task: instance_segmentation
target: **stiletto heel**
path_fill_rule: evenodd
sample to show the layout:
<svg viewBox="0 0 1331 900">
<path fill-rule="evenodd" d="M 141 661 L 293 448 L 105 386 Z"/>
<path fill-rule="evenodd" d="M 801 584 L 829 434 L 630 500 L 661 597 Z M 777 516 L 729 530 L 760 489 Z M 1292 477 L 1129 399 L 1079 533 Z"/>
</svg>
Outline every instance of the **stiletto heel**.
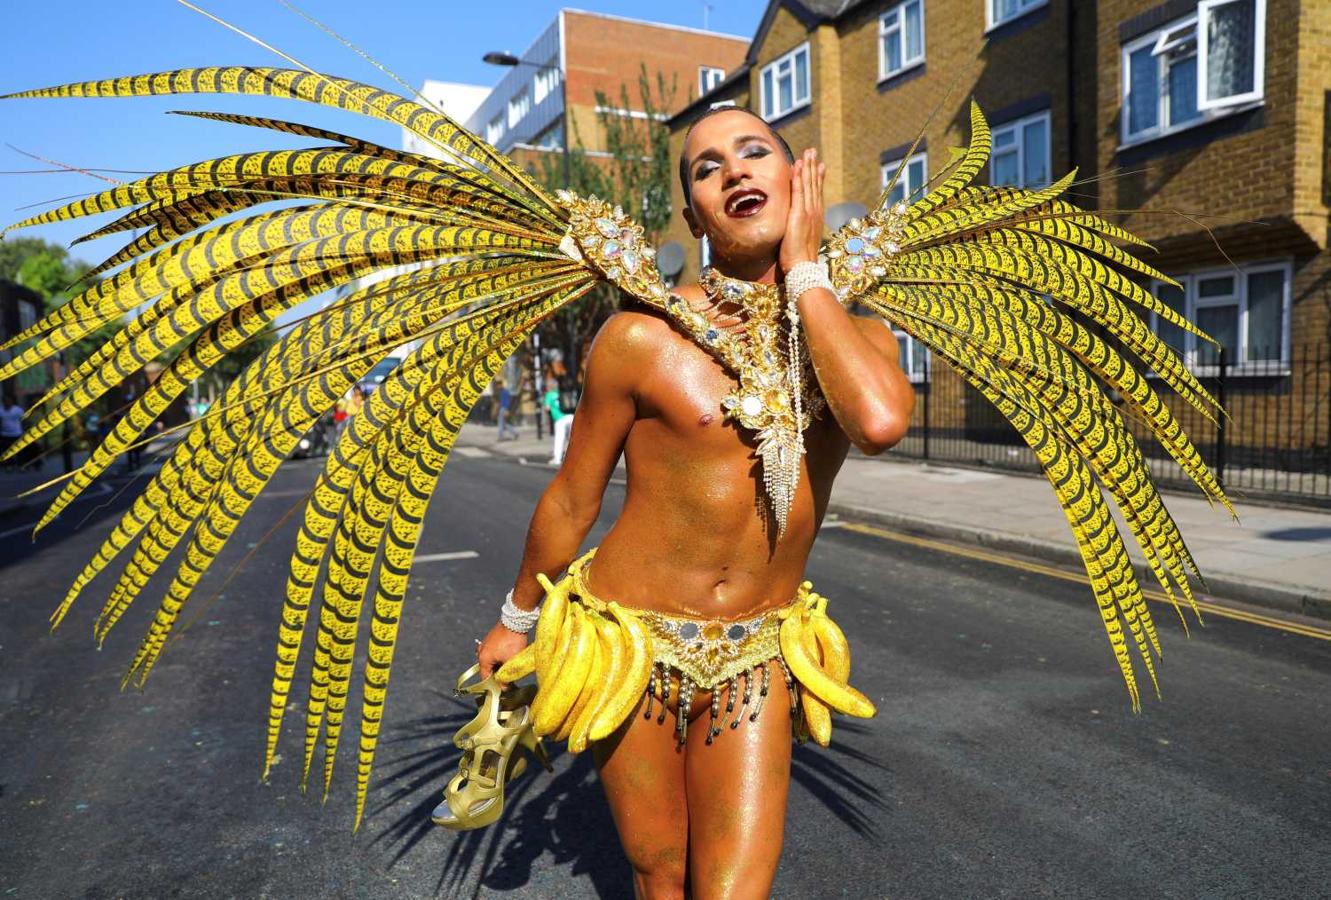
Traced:
<svg viewBox="0 0 1331 900">
<path fill-rule="evenodd" d="M 535 685 L 503 690 L 493 676 L 468 684 L 480 672 L 477 664 L 458 677 L 456 693 L 477 695 L 477 716 L 461 727 L 454 736 L 453 743 L 463 751 L 458 772 L 450 781 L 444 793 L 444 800 L 433 811 L 431 818 L 434 823 L 451 830 L 472 830 L 491 824 L 503 814 L 506 784 L 527 769 L 526 755 L 517 752 L 520 747 L 538 760 L 549 771 L 553 771 L 545 747 L 532 729 L 530 706 L 536 692 Z"/>
</svg>

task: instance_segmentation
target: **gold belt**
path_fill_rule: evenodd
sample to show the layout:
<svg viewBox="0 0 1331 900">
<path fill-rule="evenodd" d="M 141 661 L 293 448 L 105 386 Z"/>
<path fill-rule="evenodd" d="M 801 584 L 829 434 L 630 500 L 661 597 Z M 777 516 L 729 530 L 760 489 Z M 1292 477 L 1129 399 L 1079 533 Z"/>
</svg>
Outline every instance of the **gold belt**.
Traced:
<svg viewBox="0 0 1331 900">
<path fill-rule="evenodd" d="M 569 565 L 567 574 L 555 584 L 538 575 L 546 594 L 533 643 L 505 666 L 517 677 L 534 670 L 541 687 L 531 708 L 535 732 L 567 741 L 571 753 L 612 734 L 647 698 L 644 717 L 650 718 L 654 699 L 662 704 L 657 722 L 663 722 L 675 679 L 678 683 L 676 726 L 679 743 L 685 743 L 689 709 L 696 689 L 711 690 L 711 722 L 707 743 L 720 733 L 733 711 L 732 730 L 746 717 L 755 721 L 763 707 L 775 663 L 788 688 L 793 728 L 801 739 L 807 734 L 825 746 L 830 738 L 832 709 L 858 716 L 872 716 L 873 704 L 847 683 L 850 665 L 849 648 L 839 628 L 826 616 L 826 599 L 813 592 L 811 582 L 803 582 L 790 604 L 734 620 L 711 619 L 630 608 L 598 597 L 587 588 L 586 572 L 595 548 Z M 720 712 L 722 685 L 727 695 L 725 715 Z M 735 713 L 741 677 L 744 681 L 741 704 Z"/>
<path fill-rule="evenodd" d="M 633 613 L 648 629 L 653 639 L 653 658 L 655 662 L 672 667 L 688 677 L 695 688 L 709 690 L 768 660 L 780 657 L 780 609 L 770 609 L 754 616 L 732 620 L 713 619 L 683 615 L 668 615 L 657 611 L 623 607 Z M 595 596 L 586 583 L 586 572 L 594 553 L 594 549 L 570 565 L 567 576 L 572 582 L 572 595 L 591 608 L 602 611 L 608 608 L 608 602 Z M 798 596 L 783 608 L 792 607 L 807 595 L 808 589 L 802 585 Z"/>
</svg>

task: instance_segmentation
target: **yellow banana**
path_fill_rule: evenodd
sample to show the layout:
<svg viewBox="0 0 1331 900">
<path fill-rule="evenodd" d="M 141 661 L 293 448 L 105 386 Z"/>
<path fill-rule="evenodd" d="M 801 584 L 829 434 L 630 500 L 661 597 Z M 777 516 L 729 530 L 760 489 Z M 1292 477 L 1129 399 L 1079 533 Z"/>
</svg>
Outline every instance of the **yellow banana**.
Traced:
<svg viewBox="0 0 1331 900">
<path fill-rule="evenodd" d="M 825 747 L 829 745 L 832 727 L 830 707 L 806 688 L 799 693 L 803 712 L 803 723 L 808 735 L 820 745 Z M 805 611 L 798 617 L 800 622 L 799 639 L 809 658 L 831 677 L 835 677 L 825 669 L 825 659 L 817 643 L 816 634 L 811 622 L 816 612 Z"/>
<path fill-rule="evenodd" d="M 825 611 L 826 599 L 822 598 L 820 605 L 810 616 L 810 625 L 821 653 L 822 667 L 830 677 L 842 683 L 848 683 L 851 663 L 849 644 L 841 630 Z"/>
<path fill-rule="evenodd" d="M 783 656 L 793 675 L 807 691 L 811 691 L 831 708 L 850 715 L 863 718 L 872 717 L 876 712 L 874 705 L 861 693 L 851 686 L 837 682 L 824 672 L 805 647 L 802 638 L 804 623 L 802 615 L 790 615 L 782 624 L 780 631 L 780 642 Z"/>
<path fill-rule="evenodd" d="M 575 621 L 575 616 L 570 612 L 565 616 L 553 646 L 548 650 L 549 662 L 548 671 L 542 673 L 539 668 L 539 654 L 537 675 L 539 688 L 532 705 L 531 718 L 535 729 L 535 722 L 549 716 L 548 707 L 554 695 L 553 686 L 558 679 L 561 668 L 567 663 Z"/>
<path fill-rule="evenodd" d="M 588 626 L 594 637 L 590 666 L 586 683 L 565 723 L 568 730 L 568 751 L 573 754 L 581 753 L 587 746 L 589 727 L 596 709 L 605 696 L 606 690 L 605 676 L 612 650 L 607 644 L 605 632 L 608 622 L 599 613 L 588 612 Z"/>
<path fill-rule="evenodd" d="M 539 736 L 555 732 L 568 716 L 586 681 L 590 662 L 590 652 L 595 645 L 596 638 L 594 629 L 587 620 L 586 614 L 580 604 L 570 604 L 568 616 L 570 625 L 568 637 L 555 652 L 564 656 L 548 689 L 545 703 L 538 709 L 534 729 Z M 547 691 L 543 689 L 540 693 L 546 695 Z"/>
<path fill-rule="evenodd" d="M 545 593 L 541 614 L 537 621 L 535 640 L 537 651 L 536 669 L 539 681 L 544 684 L 551 673 L 550 668 L 551 661 L 556 651 L 556 643 L 568 611 L 567 588 L 562 584 L 554 585 L 542 574 L 537 574 L 537 579 Z"/>
<path fill-rule="evenodd" d="M 610 680 L 614 692 L 597 713 L 590 730 L 590 741 L 602 740 L 612 734 L 637 707 L 650 679 L 652 660 L 651 638 L 646 628 L 634 614 L 624 611 L 616 602 L 610 602 L 609 613 L 618 624 L 620 644 L 625 646 L 626 658 L 622 675 L 619 681 Z"/>
<path fill-rule="evenodd" d="M 501 666 L 496 674 L 497 680 L 506 684 L 510 684 L 519 680 L 535 670 L 536 660 L 536 644 L 530 643 Z"/>
</svg>

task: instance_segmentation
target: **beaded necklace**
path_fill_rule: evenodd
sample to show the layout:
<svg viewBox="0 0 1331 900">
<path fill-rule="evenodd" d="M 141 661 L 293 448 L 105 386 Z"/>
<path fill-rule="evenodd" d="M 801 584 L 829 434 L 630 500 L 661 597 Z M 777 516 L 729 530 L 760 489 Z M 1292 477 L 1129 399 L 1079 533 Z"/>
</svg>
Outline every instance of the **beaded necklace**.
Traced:
<svg viewBox="0 0 1331 900">
<path fill-rule="evenodd" d="M 739 379 L 739 386 L 721 401 L 726 416 L 756 434 L 766 496 L 778 526 L 778 538 L 784 534 L 798 483 L 805 448 L 803 434 L 822 409 L 825 402 L 802 347 L 799 326 L 783 313 L 780 289 L 774 284 L 753 283 L 731 278 L 709 268 L 704 270 L 699 283 L 712 304 L 728 303 L 740 306 L 742 313 L 737 323 L 724 327 L 673 294 L 666 298 L 666 312 L 701 346 L 712 354 Z"/>
</svg>

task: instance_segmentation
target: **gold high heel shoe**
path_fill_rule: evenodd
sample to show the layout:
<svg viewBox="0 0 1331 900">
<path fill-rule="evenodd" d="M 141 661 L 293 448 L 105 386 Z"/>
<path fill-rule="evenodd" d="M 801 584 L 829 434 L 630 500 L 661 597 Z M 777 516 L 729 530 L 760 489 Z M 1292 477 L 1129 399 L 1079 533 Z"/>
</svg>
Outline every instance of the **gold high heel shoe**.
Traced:
<svg viewBox="0 0 1331 900">
<path fill-rule="evenodd" d="M 473 830 L 492 824 L 503 812 L 506 784 L 526 771 L 526 758 L 516 752 L 521 748 L 533 756 L 549 771 L 553 771 L 544 745 L 531 728 L 530 704 L 536 693 L 535 685 L 503 690 L 494 676 L 468 684 L 479 672 L 479 665 L 474 665 L 458 678 L 456 694 L 475 694 L 478 698 L 478 711 L 475 718 L 460 728 L 453 738 L 454 744 L 464 751 L 459 764 L 459 772 L 450 780 L 442 801 L 431 815 L 433 823 L 452 830 Z"/>
</svg>

